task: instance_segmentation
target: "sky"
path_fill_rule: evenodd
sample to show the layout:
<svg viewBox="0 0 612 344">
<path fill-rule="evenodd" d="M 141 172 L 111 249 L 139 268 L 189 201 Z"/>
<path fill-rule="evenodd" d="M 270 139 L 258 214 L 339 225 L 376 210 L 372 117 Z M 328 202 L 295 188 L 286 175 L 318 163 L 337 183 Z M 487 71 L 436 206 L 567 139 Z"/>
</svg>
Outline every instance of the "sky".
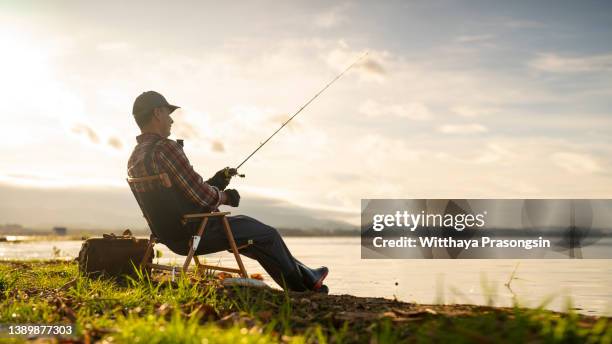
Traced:
<svg viewBox="0 0 612 344">
<path fill-rule="evenodd" d="M 173 139 L 184 138 L 186 153 L 196 170 L 206 179 L 221 167 L 237 165 L 315 93 L 367 50 L 368 56 L 318 98 L 240 169 L 247 176 L 231 183 L 243 195 L 241 211 L 275 225 L 322 226 L 320 220 L 358 225 L 361 198 L 610 198 L 612 190 L 612 3 L 605 1 L 362 1 L 259 1 L 223 3 L 208 1 L 163 2 L 0 1 L 0 92 L 2 132 L 0 136 L 0 223 L 21 223 L 28 226 L 66 225 L 91 227 L 144 225 L 125 181 L 127 161 L 139 132 L 131 114 L 133 99 L 143 91 L 157 90 L 182 108 L 174 113 Z"/>
</svg>

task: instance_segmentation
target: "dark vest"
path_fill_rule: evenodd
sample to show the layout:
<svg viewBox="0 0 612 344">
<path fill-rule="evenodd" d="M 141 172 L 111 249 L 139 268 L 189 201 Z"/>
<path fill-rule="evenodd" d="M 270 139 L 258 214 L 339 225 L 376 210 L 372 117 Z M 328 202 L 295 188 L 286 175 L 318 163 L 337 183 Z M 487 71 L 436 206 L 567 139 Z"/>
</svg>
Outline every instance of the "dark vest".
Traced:
<svg viewBox="0 0 612 344">
<path fill-rule="evenodd" d="M 189 240 L 195 233 L 197 229 L 197 222 L 191 222 L 184 225 L 180 221 L 185 214 L 203 212 L 202 209 L 186 198 L 186 197 L 173 180 L 173 187 L 166 187 L 159 183 L 154 183 L 148 191 L 135 193 L 139 199 L 139 204 L 143 212 L 148 219 L 149 225 L 152 232 L 158 239 L 158 242 L 166 245 L 174 252 L 185 256 L 188 252 L 188 246 Z M 148 175 L 155 175 L 162 172 L 154 168 L 152 159 L 160 141 L 153 142 L 145 155 L 144 164 Z"/>
</svg>

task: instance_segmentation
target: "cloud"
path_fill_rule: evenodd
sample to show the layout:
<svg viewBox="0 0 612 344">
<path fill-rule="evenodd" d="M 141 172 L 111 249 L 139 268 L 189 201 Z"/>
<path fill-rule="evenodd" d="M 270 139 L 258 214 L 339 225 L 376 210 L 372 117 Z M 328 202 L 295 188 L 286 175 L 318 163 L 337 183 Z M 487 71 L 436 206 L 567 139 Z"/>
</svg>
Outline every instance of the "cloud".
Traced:
<svg viewBox="0 0 612 344">
<path fill-rule="evenodd" d="M 122 149 L 123 148 L 123 144 L 118 138 L 114 137 L 110 137 L 108 140 L 108 145 L 118 150 Z"/>
<path fill-rule="evenodd" d="M 177 137 L 185 139 L 195 139 L 200 137 L 197 129 L 191 124 L 183 118 L 179 121 L 175 121 L 173 125 L 173 132 Z"/>
<path fill-rule="evenodd" d="M 475 106 L 459 105 L 451 108 L 451 111 L 463 117 L 479 117 L 485 115 L 490 115 L 499 112 L 499 109 L 494 108 Z"/>
<path fill-rule="evenodd" d="M 100 140 L 98 135 L 93 129 L 86 125 L 82 124 L 77 124 L 72 128 L 72 132 L 73 132 L 77 134 L 84 134 L 92 143 L 96 144 L 100 143 Z"/>
<path fill-rule="evenodd" d="M 320 13 L 315 16 L 314 21 L 315 26 L 326 29 L 332 28 L 337 26 L 347 21 L 347 17 L 344 13 L 348 7 L 348 4 L 341 4 L 343 5 L 336 6 L 324 12 Z"/>
<path fill-rule="evenodd" d="M 540 22 L 535 21 L 523 20 L 508 20 L 502 23 L 502 25 L 512 29 L 519 29 L 538 28 L 545 27 L 546 25 Z"/>
<path fill-rule="evenodd" d="M 366 58 L 365 60 L 360 63 L 359 63 L 358 67 L 363 70 L 370 73 L 383 76 L 387 74 L 386 71 L 380 62 L 372 58 Z"/>
<path fill-rule="evenodd" d="M 612 71 L 612 54 L 595 55 L 576 57 L 565 57 L 552 53 L 541 54 L 529 63 L 530 67 L 541 71 L 555 73 L 569 73 L 592 72 L 608 72 Z"/>
<path fill-rule="evenodd" d="M 414 147 L 413 142 L 408 140 L 391 138 L 377 133 L 373 133 L 354 139 L 350 147 L 336 158 L 337 164 L 342 165 L 343 158 L 347 158 L 353 156 L 361 156 L 359 163 L 359 167 L 355 169 L 343 169 L 340 173 L 347 173 L 346 171 L 357 173 L 362 179 L 355 178 L 352 185 L 359 185 L 359 183 L 367 183 L 367 178 L 375 178 L 377 192 L 381 192 L 381 196 L 385 191 L 389 191 L 388 197 L 392 197 L 396 195 L 397 191 L 401 189 L 403 178 L 405 178 L 405 167 L 419 165 L 428 155 L 426 151 Z M 346 184 L 340 183 L 339 186 L 336 178 L 332 177 L 330 178 L 338 188 L 342 188 L 341 184 L 352 190 L 350 183 Z M 363 159 L 365 151 L 367 154 L 367 159 Z M 380 171 L 384 168 L 384 173 Z M 357 194 L 364 195 L 357 192 Z"/>
<path fill-rule="evenodd" d="M 570 173 L 580 175 L 596 173 L 602 171 L 601 165 L 591 156 L 587 154 L 583 154 L 567 152 L 557 152 L 552 154 L 551 159 L 555 164 Z"/>
<path fill-rule="evenodd" d="M 473 43 L 480 42 L 489 41 L 495 37 L 494 35 L 488 34 L 483 34 L 479 35 L 465 35 L 459 36 L 455 38 L 455 42 L 462 43 Z"/>
<path fill-rule="evenodd" d="M 224 152 L 225 150 L 224 146 L 222 142 L 218 140 L 213 140 L 212 143 L 211 149 L 215 152 Z"/>
<path fill-rule="evenodd" d="M 14 172 L 4 173 L 0 173 L 0 184 L 3 184 L 38 189 L 68 188 L 79 189 L 89 189 L 113 187 L 122 187 L 123 183 L 118 179 L 114 178 L 112 179 L 70 174 L 63 171 L 60 173 L 55 172 L 49 173 L 32 174 L 28 172 L 22 172 L 18 170 Z"/>
<path fill-rule="evenodd" d="M 443 125 L 437 128 L 438 131 L 444 134 L 451 134 L 464 135 L 484 133 L 488 132 L 488 128 L 480 124 L 474 123 L 475 124 L 451 125 L 452 124 Z"/>
<path fill-rule="evenodd" d="M 360 112 L 365 114 L 371 117 L 388 116 L 402 118 L 407 118 L 412 120 L 421 121 L 429 120 L 433 117 L 427 106 L 421 103 L 417 102 L 402 104 L 398 104 L 384 105 L 372 100 L 368 100 L 360 106 Z"/>
<path fill-rule="evenodd" d="M 368 82 L 381 75 L 356 67 L 307 109 L 309 114 L 296 119 L 305 135 L 286 135 L 282 132 L 248 163 L 248 173 L 260 185 L 276 185 L 291 192 L 302 202 L 334 204 L 341 198 L 340 205 L 350 206 L 365 196 L 448 195 L 448 190 L 456 190 L 456 194 L 487 196 L 518 195 L 489 181 L 498 174 L 512 180 L 528 180 L 542 189 L 540 196 L 563 192 L 578 194 L 578 186 L 567 184 L 567 173 L 549 159 L 552 153 L 576 150 L 593 153 L 604 168 L 609 165 L 605 151 L 610 146 L 603 119 L 594 120 L 581 113 L 589 99 L 605 105 L 605 95 L 595 95 L 588 99 L 551 89 L 546 81 L 514 68 L 489 68 L 495 60 L 475 60 L 473 55 L 441 54 L 439 49 L 424 49 L 410 52 L 395 50 L 387 55 L 380 51 L 370 54 L 387 72 L 384 87 Z M 334 38 L 296 38 L 282 34 L 239 40 L 231 36 L 219 37 L 223 44 L 185 50 L 149 49 L 140 55 L 116 56 L 78 48 L 77 53 L 58 60 L 57 71 L 49 75 L 49 80 L 64 80 L 80 107 L 61 106 L 61 111 L 87 115 L 71 123 L 88 123 L 99 132 L 113 121 L 113 129 L 122 134 L 136 131 L 138 127 L 126 119 L 134 96 L 146 88 L 176 94 L 179 105 L 203 111 L 201 117 L 192 117 L 202 138 L 187 147 L 196 147 L 189 156 L 196 166 L 226 166 L 229 157 L 237 157 L 249 152 L 275 129 L 269 121 L 271 115 L 292 112 L 325 83 L 362 54 L 364 41 L 348 36 L 345 44 Z M 32 145 L 25 150 L 3 150 L 2 169 L 14 166 L 28 170 L 36 164 L 22 160 L 23 152 L 30 153 L 48 169 L 70 174 L 74 168 L 60 163 L 65 155 L 80 155 L 92 148 L 55 135 L 51 126 L 43 138 L 57 141 L 62 149 L 48 151 Z M 77 173 L 98 173 L 101 177 L 123 180 L 125 156 L 108 154 Z M 518 156 L 509 168 L 500 152 L 483 148 L 499 134 L 495 129 L 501 126 L 520 135 L 512 135 L 511 140 L 526 143 L 513 150 Z M 418 164 L 408 161 L 396 162 L 397 156 L 416 149 L 426 149 L 432 152 L 442 151 L 475 162 L 458 166 L 425 154 Z M 490 127 L 491 135 L 444 135 L 434 131 L 441 124 L 464 124 L 478 122 Z M 609 178 L 600 173 L 587 178 L 579 190 L 604 195 L 612 189 Z M 401 141 L 352 151 L 352 146 L 369 132 Z M 580 141 L 544 150 L 527 140 L 535 136 Z M 514 116 L 489 116 L 486 120 L 457 118 L 483 115 L 493 106 Z M 396 120 L 406 114 L 420 119 L 437 118 L 442 122 L 415 123 L 420 127 L 407 125 L 407 120 Z M 344 170 L 359 176 L 346 183 L 325 180 Z M 312 128 L 329 140 L 311 150 Z M 368 98 L 377 101 L 364 108 L 371 118 L 363 116 L 356 121 L 354 115 Z M 117 98 L 113 92 L 101 98 L 97 92 L 101 87 L 129 95 L 128 99 Z M 13 117 L 32 122 L 31 112 L 18 109 Z M 306 172 L 313 166 L 318 166 L 317 183 L 303 183 L 314 177 Z M 254 107 L 254 111 L 231 111 L 237 103 Z M 364 156 L 373 156 L 376 163 L 364 169 Z M 538 128 L 524 131 L 526 121 L 538 121 Z M 456 188 L 456 179 L 448 175 L 472 181 Z M 21 59 L 38 55 L 26 52 L 15 56 Z M 332 189 L 338 194 L 327 200 L 324 194 Z M 210 154 L 213 145 L 221 149 L 226 153 Z M 456 115 L 437 111 L 456 107 Z M 562 105 L 567 116 L 554 113 Z M 101 141 L 106 145 L 108 135 L 100 135 Z M 371 188 L 382 179 L 385 186 Z M 471 48 L 481 45 L 451 44 Z M 77 75 L 73 78 L 59 78 L 58 75 Z M 279 180 L 271 170 L 285 176 Z M 390 154 L 383 154 L 377 149 L 388 149 Z M 600 118 L 608 118 L 603 107 Z M 91 40 L 84 40 L 85 47 L 91 46 Z M 214 144 L 213 139 L 222 139 L 223 143 Z M 326 58 L 336 51 L 333 61 Z M 157 68 L 155 74 L 150 72 L 151 65 Z M 109 41 L 123 38 L 107 36 Z M 564 106 L 579 106 L 580 110 L 568 108 Z M 375 116 L 390 116 L 388 121 Z"/>
<path fill-rule="evenodd" d="M 384 82 L 387 73 L 385 66 L 388 60 L 389 54 L 384 51 L 373 51 L 369 50 L 368 56 L 354 66 L 353 71 L 357 71 L 366 80 L 371 81 Z M 324 58 L 329 66 L 339 71 L 344 71 L 349 64 L 354 62 L 359 58 L 363 57 L 365 51 L 352 50 L 346 42 L 341 40 L 342 41 L 337 42 L 337 46 L 329 51 Z"/>
<path fill-rule="evenodd" d="M 481 145 L 477 150 L 466 154 L 457 154 L 457 152 L 450 153 L 446 152 L 440 152 L 434 155 L 438 160 L 446 162 L 454 162 L 471 164 L 482 165 L 488 164 L 494 166 L 504 166 L 511 165 L 517 161 L 518 156 L 512 149 L 501 143 L 491 142 L 493 143 L 486 143 L 483 148 Z"/>
<path fill-rule="evenodd" d="M 284 123 L 291 118 L 291 116 L 286 114 L 282 114 L 278 115 L 275 115 L 270 117 L 270 122 L 271 122 L 280 126 Z M 299 128 L 299 122 L 293 121 L 291 121 L 286 125 L 284 129 L 288 129 L 293 131 Z"/>
<path fill-rule="evenodd" d="M 482 164 L 489 163 L 496 163 L 502 165 L 509 165 L 517 159 L 517 154 L 513 151 L 503 145 L 496 143 L 489 143 L 482 152 L 473 162 Z"/>
<path fill-rule="evenodd" d="M 73 125 L 71 129 L 72 132 L 80 136 L 84 136 L 90 143 L 97 145 L 106 145 L 116 150 L 121 150 L 124 146 L 122 141 L 116 136 L 111 136 L 106 139 L 105 140 L 101 139 L 101 135 L 89 126 L 84 124 L 77 124 L 79 123 Z"/>
<path fill-rule="evenodd" d="M 106 42 L 96 45 L 96 50 L 101 51 L 108 51 L 125 50 L 129 47 L 127 43 L 125 42 L 114 41 L 112 42 Z"/>
</svg>

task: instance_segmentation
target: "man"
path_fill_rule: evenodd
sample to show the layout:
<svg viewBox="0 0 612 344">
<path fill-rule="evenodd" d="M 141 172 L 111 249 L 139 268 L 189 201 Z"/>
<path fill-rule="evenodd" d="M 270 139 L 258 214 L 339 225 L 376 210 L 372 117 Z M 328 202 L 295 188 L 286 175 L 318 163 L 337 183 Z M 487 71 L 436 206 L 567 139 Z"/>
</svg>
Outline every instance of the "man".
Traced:
<svg viewBox="0 0 612 344">
<path fill-rule="evenodd" d="M 194 170 L 179 143 L 169 139 L 173 122 L 170 114 L 179 107 L 168 103 L 162 95 L 153 91 L 147 91 L 137 97 L 133 106 L 133 116 L 142 133 L 136 137 L 137 144 L 128 162 L 128 177 L 140 177 L 167 172 L 176 188 L 177 198 L 188 212 L 208 212 L 216 210 L 220 205 L 239 206 L 240 196 L 235 189 L 225 189 L 230 181 L 225 169 L 219 171 L 213 177 L 206 181 Z M 268 273 L 281 287 L 296 291 L 327 291 L 327 287 L 322 284 L 328 272 L 328 268 L 310 269 L 293 257 L 277 230 L 254 219 L 246 216 L 232 216 L 227 218 L 230 224 L 234 238 L 238 246 L 250 241 L 254 243 L 239 252 L 245 256 L 257 260 Z M 195 251 L 198 255 L 211 253 L 230 249 L 219 221 L 211 221 L 207 227 L 203 239 Z M 160 233 L 160 241 L 173 251 L 183 255 L 187 255 L 189 238 L 194 234 L 186 230 L 180 233 Z M 235 174 L 236 170 L 230 169 L 230 174 Z"/>
</svg>

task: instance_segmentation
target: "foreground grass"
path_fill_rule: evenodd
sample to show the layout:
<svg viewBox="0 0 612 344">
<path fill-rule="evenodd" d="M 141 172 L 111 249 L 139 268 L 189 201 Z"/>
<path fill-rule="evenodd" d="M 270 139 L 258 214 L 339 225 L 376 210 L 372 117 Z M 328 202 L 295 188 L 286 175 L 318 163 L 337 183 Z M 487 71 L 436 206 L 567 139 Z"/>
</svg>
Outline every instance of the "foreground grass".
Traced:
<svg viewBox="0 0 612 344">
<path fill-rule="evenodd" d="M 596 318 L 570 313 L 557 313 L 541 309 L 499 308 L 465 305 L 420 305 L 379 298 L 360 298 L 347 295 L 331 296 L 309 293 L 285 293 L 280 291 L 243 288 L 223 288 L 215 278 L 181 278 L 174 283 L 144 276 L 126 281 L 117 281 L 105 279 L 90 279 L 80 276 L 75 263 L 59 261 L 0 262 L 0 324 L 75 324 L 77 332 L 71 338 L 73 342 L 136 343 L 257 343 L 280 342 L 300 343 L 357 342 L 384 343 L 407 342 L 449 342 L 458 343 L 479 342 L 612 343 L 612 321 L 605 317 Z M 0 337 L 0 341 L 21 342 L 24 338 L 4 339 Z"/>
</svg>

